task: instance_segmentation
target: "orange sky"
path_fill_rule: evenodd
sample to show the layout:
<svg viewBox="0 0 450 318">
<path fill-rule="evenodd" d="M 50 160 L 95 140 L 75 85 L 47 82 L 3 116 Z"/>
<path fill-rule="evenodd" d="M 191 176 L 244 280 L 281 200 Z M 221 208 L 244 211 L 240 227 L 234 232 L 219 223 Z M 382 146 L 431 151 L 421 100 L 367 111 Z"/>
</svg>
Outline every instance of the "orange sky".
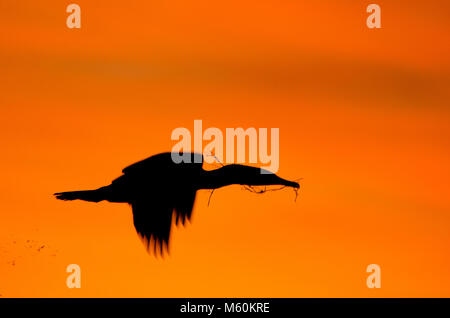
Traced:
<svg viewBox="0 0 450 318">
<path fill-rule="evenodd" d="M 82 30 L 67 30 L 65 8 L 71 1 L 0 1 L 0 136 L 2 176 L 0 195 L 2 203 L 0 229 L 0 296 L 5 297 L 432 297 L 450 296 L 450 195 L 450 133 L 448 100 L 450 96 L 450 5 L 448 1 L 376 1 L 382 8 L 382 30 L 369 30 L 365 25 L 367 0 L 290 1 L 136 1 L 120 2 L 78 0 L 82 10 Z M 280 127 L 280 175 L 288 179 L 303 178 L 299 199 L 294 203 L 294 193 L 289 190 L 256 195 L 235 186 L 216 190 L 208 207 L 208 192 L 199 193 L 191 225 L 172 231 L 170 255 L 163 260 L 148 256 L 133 227 L 131 209 L 125 204 L 56 201 L 51 194 L 58 191 L 97 188 L 119 176 L 122 168 L 145 157 L 171 149 L 170 133 L 177 127 L 193 128 L 193 119 L 202 119 L 204 128 L 213 127 Z M 67 289 L 65 266 L 74 263 L 82 267 L 82 289 Z M 373 263 L 381 265 L 382 289 L 371 290 L 366 287 L 366 266 Z"/>
</svg>

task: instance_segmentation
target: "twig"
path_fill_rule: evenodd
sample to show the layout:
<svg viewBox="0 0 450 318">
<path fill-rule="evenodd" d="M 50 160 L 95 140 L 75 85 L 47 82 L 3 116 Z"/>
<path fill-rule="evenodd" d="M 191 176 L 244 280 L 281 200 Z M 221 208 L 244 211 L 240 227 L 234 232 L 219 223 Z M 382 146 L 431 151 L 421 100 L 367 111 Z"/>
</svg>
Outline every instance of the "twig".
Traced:
<svg viewBox="0 0 450 318">
<path fill-rule="evenodd" d="M 218 157 L 210 153 L 211 154 L 206 155 L 212 157 L 217 161 L 215 162 L 219 163 L 223 168 L 224 164 L 218 159 Z"/>
<path fill-rule="evenodd" d="M 210 201 L 213 194 L 215 190 L 216 189 L 212 189 L 208 200 L 208 207 L 210 205 Z"/>
</svg>

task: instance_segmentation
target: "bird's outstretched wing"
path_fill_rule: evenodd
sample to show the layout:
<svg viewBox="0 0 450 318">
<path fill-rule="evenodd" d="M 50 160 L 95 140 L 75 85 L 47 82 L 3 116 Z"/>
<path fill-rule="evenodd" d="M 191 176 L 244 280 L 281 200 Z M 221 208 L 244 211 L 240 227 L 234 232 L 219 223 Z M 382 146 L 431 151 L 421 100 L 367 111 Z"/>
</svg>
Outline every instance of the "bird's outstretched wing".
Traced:
<svg viewBox="0 0 450 318">
<path fill-rule="evenodd" d="M 148 251 L 152 252 L 156 255 L 164 255 L 164 250 L 168 251 L 171 226 L 172 222 L 173 206 L 169 205 L 164 206 L 160 204 L 155 205 L 154 201 L 143 200 L 139 200 L 131 203 L 133 214 L 133 220 L 136 230 L 144 242 Z"/>
<path fill-rule="evenodd" d="M 130 184 L 133 188 L 129 195 L 134 198 L 131 202 L 135 228 L 146 244 L 149 252 L 164 254 L 164 250 L 168 250 L 173 214 L 175 214 L 175 224 L 185 224 L 191 217 L 197 190 L 193 181 L 202 173 L 202 155 L 191 153 L 192 162 L 178 164 L 173 161 L 170 153 L 162 153 L 133 164 L 123 170 L 124 175 L 112 182 L 125 189 L 130 190 Z M 195 162 L 195 157 L 200 162 Z"/>
<path fill-rule="evenodd" d="M 175 225 L 180 223 L 184 225 L 186 220 L 190 220 L 197 191 L 183 188 L 181 192 L 174 189 L 164 193 L 160 192 L 154 194 L 151 198 L 147 197 L 135 200 L 131 203 L 133 214 L 133 219 L 136 230 L 143 240 L 149 252 L 151 253 L 163 255 L 165 251 L 169 252 L 169 247 L 170 233 L 172 225 L 172 218 L 175 214 Z"/>
</svg>

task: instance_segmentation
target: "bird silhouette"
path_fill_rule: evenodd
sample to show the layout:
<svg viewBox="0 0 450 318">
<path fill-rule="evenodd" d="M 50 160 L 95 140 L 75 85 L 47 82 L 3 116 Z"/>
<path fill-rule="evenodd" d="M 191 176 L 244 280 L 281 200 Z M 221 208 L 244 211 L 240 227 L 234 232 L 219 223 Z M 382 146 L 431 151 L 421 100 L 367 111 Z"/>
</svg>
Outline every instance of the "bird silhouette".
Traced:
<svg viewBox="0 0 450 318">
<path fill-rule="evenodd" d="M 153 250 L 156 256 L 159 251 L 162 256 L 165 248 L 168 252 L 172 218 L 175 217 L 175 224 L 184 224 L 191 216 L 197 191 L 201 189 L 215 189 L 234 184 L 249 186 L 280 185 L 299 189 L 299 183 L 283 179 L 265 169 L 236 164 L 225 165 L 215 170 L 203 170 L 203 155 L 195 153 L 184 153 L 185 158 L 191 158 L 190 162 L 175 163 L 172 157 L 172 153 L 160 153 L 122 169 L 123 174 L 109 185 L 93 190 L 62 192 L 55 193 L 56 198 L 62 200 L 81 200 L 93 202 L 107 201 L 121 203 L 129 203 L 132 208 L 134 225 L 139 235 L 146 245 L 148 251 Z"/>
</svg>

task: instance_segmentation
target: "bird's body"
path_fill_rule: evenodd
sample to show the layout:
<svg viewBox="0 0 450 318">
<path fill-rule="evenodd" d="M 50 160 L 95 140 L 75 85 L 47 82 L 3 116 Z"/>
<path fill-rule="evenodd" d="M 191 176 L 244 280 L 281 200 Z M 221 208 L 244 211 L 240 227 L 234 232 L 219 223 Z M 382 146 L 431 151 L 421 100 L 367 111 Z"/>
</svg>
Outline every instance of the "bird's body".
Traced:
<svg viewBox="0 0 450 318">
<path fill-rule="evenodd" d="M 122 171 L 123 175 L 112 181 L 110 185 L 95 190 L 77 191 L 54 193 L 59 200 L 73 200 L 77 199 L 94 202 L 106 201 L 121 203 L 128 203 L 132 206 L 134 223 L 137 231 L 147 244 L 148 250 L 152 246 L 155 253 L 159 250 L 162 255 L 164 246 L 168 248 L 172 218 L 175 214 L 175 223 L 185 223 L 186 219 L 190 219 L 197 191 L 201 189 L 214 189 L 233 184 L 239 184 L 251 186 L 256 185 L 280 185 L 298 188 L 298 183 L 285 180 L 271 173 L 262 174 L 260 168 L 231 164 L 212 171 L 207 171 L 202 168 L 203 162 L 203 155 L 191 153 L 191 163 L 175 163 L 172 159 L 172 153 L 161 153 L 129 166 Z"/>
</svg>

